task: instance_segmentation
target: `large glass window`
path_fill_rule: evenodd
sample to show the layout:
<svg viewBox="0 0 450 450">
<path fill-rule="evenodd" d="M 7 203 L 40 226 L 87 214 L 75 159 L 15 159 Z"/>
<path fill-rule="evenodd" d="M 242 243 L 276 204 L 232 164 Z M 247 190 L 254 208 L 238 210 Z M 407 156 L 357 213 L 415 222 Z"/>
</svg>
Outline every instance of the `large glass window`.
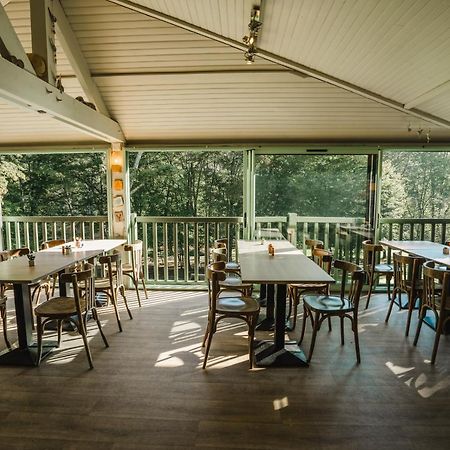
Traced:
<svg viewBox="0 0 450 450">
<path fill-rule="evenodd" d="M 12 216 L 93 215 L 104 215 L 107 211 L 107 198 L 105 156 L 103 153 L 79 153 L 77 154 L 37 154 L 2 156 L 0 162 L 6 170 L 0 177 L 0 191 L 4 194 L 3 203 L 3 214 Z"/>
<path fill-rule="evenodd" d="M 207 151 L 203 152 L 159 152 L 131 153 L 129 159 L 131 191 L 131 210 L 139 215 L 152 216 L 218 217 L 242 215 L 242 171 L 243 159 L 242 152 L 218 152 Z"/>
<path fill-rule="evenodd" d="M 382 200 L 382 217 L 399 218 L 445 218 L 449 216 L 450 210 L 450 152 L 428 152 L 424 153 L 412 152 L 386 152 L 383 157 Z"/>
<path fill-rule="evenodd" d="M 365 217 L 367 173 L 367 155 L 361 155 L 319 155 L 261 155 L 256 157 L 256 216 L 285 216 L 289 213 L 295 213 L 300 216 L 353 217 Z"/>
</svg>

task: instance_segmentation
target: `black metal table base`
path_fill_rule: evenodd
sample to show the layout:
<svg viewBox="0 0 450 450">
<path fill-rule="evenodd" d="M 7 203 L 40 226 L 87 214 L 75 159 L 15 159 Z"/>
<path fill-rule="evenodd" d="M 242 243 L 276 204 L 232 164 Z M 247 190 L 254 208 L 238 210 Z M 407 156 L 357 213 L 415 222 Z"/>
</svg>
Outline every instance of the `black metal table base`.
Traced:
<svg viewBox="0 0 450 450">
<path fill-rule="evenodd" d="M 12 366 L 16 365 L 29 366 L 35 366 L 37 359 L 37 344 L 33 344 L 25 349 L 15 348 L 11 350 L 7 350 L 3 351 L 0 355 L 0 365 Z M 55 347 L 57 347 L 57 341 L 48 341 L 43 344 L 43 348 L 41 360 L 48 356 Z"/>
<path fill-rule="evenodd" d="M 289 341 L 285 343 L 284 347 L 280 349 L 275 346 L 272 341 L 260 341 L 256 343 L 255 350 L 255 359 L 257 367 L 309 367 L 306 358 L 302 350 L 297 345 L 296 341 Z"/>
</svg>

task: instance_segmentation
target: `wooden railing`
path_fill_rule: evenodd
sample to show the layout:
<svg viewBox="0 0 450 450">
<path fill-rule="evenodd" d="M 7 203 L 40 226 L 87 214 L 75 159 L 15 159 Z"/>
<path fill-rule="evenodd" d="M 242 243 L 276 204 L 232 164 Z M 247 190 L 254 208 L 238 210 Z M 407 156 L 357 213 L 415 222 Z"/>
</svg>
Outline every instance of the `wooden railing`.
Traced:
<svg viewBox="0 0 450 450">
<path fill-rule="evenodd" d="M 236 250 L 236 241 L 243 236 L 243 219 L 239 217 L 143 217 L 132 214 L 130 240 L 141 239 L 144 244 L 144 264 L 146 281 L 156 284 L 185 284 L 203 282 L 205 268 L 214 239 L 225 237 L 229 240 L 229 258 L 234 259 L 238 257 Z M 277 229 L 293 243 L 306 252 L 305 240 L 309 238 L 322 240 L 326 249 L 331 249 L 335 257 L 361 263 L 361 242 L 369 237 L 373 237 L 374 233 L 361 227 L 363 218 L 335 217 L 304 217 L 291 212 L 286 216 L 256 217 L 256 237 L 264 228 Z M 26 246 L 36 251 L 42 241 L 62 238 L 68 241 L 77 236 L 87 239 L 108 237 L 108 225 L 106 216 L 89 216 L 77 217 L 55 216 L 17 217 L 4 216 L 0 240 L 1 248 L 14 248 Z M 450 238 L 450 219 L 401 219 L 383 218 L 380 222 L 380 234 L 382 238 L 401 240 L 429 240 L 441 243 Z"/>
<path fill-rule="evenodd" d="M 64 239 L 68 241 L 74 240 L 75 236 L 80 236 L 84 239 L 91 239 L 95 238 L 102 239 L 108 237 L 108 221 L 107 216 L 75 216 L 71 217 L 67 216 L 5 216 L 1 219 L 3 223 L 0 235 L 0 247 L 9 249 L 23 247 L 28 247 L 33 251 L 39 250 L 40 243 L 47 240 L 56 239 Z"/>
</svg>

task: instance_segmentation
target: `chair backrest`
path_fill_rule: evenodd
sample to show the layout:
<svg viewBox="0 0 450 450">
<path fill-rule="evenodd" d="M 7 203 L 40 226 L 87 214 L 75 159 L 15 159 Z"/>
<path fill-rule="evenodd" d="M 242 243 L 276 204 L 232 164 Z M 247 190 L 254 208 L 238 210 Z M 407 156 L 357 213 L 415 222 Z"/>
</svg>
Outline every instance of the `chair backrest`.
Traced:
<svg viewBox="0 0 450 450">
<path fill-rule="evenodd" d="M 425 305 L 434 310 L 443 309 L 450 309 L 450 301 L 448 297 L 450 294 L 450 269 L 446 268 L 447 269 L 438 268 L 436 263 L 429 261 L 423 264 L 423 290 L 422 305 Z"/>
<path fill-rule="evenodd" d="M 402 255 L 398 253 L 394 253 L 393 257 L 395 286 L 405 291 L 410 285 L 411 289 L 415 289 L 417 283 L 421 278 L 422 267 L 425 262 L 425 259 L 420 257 L 406 255 Z"/>
<path fill-rule="evenodd" d="M 60 280 L 63 283 L 71 284 L 76 305 L 77 311 L 80 315 L 86 311 L 88 311 L 95 306 L 95 294 L 94 271 L 94 265 L 85 262 L 81 268 L 81 270 L 69 273 L 65 273 L 61 275 Z M 82 299 L 85 298 L 85 308 L 82 308 Z"/>
<path fill-rule="evenodd" d="M 50 240 L 42 242 L 40 247 L 42 251 L 43 250 L 47 249 L 52 248 L 59 245 L 65 244 L 67 242 L 63 239 L 56 239 L 54 240 Z"/>
<path fill-rule="evenodd" d="M 228 248 L 228 239 L 226 238 L 219 238 L 221 239 L 216 239 L 214 242 L 214 248 Z"/>
<path fill-rule="evenodd" d="M 0 254 L 0 262 L 2 262 L 8 260 L 10 256 L 8 251 L 1 251 Z"/>
<path fill-rule="evenodd" d="M 228 261 L 227 250 L 225 247 L 219 247 L 221 248 L 216 248 L 212 249 L 211 258 L 213 263 L 221 261 L 223 262 L 227 262 Z"/>
<path fill-rule="evenodd" d="M 222 261 L 214 263 L 207 266 L 206 275 L 208 282 L 209 304 L 210 311 L 214 314 L 216 310 L 217 299 L 220 293 L 220 287 L 219 283 L 226 279 L 225 267 L 225 263 Z"/>
<path fill-rule="evenodd" d="M 140 269 L 142 263 L 142 259 L 143 243 L 140 239 L 130 244 L 125 244 L 123 248 L 125 252 L 129 252 L 130 256 L 131 264 L 136 277 L 139 277 Z"/>
<path fill-rule="evenodd" d="M 121 257 L 120 253 L 113 253 L 115 254 L 100 256 L 98 260 L 100 264 L 106 266 L 106 272 L 110 282 L 110 284 L 112 287 L 115 279 L 118 285 L 122 284 L 123 280 L 122 265 Z"/>
<path fill-rule="evenodd" d="M 309 258 L 312 259 L 313 257 L 313 253 L 315 248 L 319 248 L 323 249 L 324 248 L 324 244 L 323 241 L 319 240 L 311 239 L 306 239 L 305 242 L 305 246 L 309 249 L 310 253 Z"/>
<path fill-rule="evenodd" d="M 313 261 L 317 264 L 325 271 L 329 274 L 331 272 L 333 256 L 331 252 L 328 251 L 321 248 L 315 248 L 313 251 L 312 255 Z"/>
<path fill-rule="evenodd" d="M 13 249 L 8 251 L 9 255 L 9 258 L 14 258 L 22 256 L 27 255 L 30 253 L 30 249 L 27 247 L 21 247 L 23 248 L 19 248 Z"/>
<path fill-rule="evenodd" d="M 380 255 L 384 250 L 383 246 L 378 244 L 374 244 L 371 240 L 366 240 L 362 242 L 363 252 L 363 266 L 364 270 L 368 273 L 372 273 L 374 266 L 380 261 Z"/>
<path fill-rule="evenodd" d="M 353 305 L 355 309 L 355 313 L 357 313 L 361 291 L 363 286 L 365 277 L 365 273 L 363 269 L 359 266 L 353 263 L 345 261 L 339 260 L 334 260 L 334 268 L 339 270 L 341 273 L 341 283 L 340 296 L 342 300 L 345 296 Z M 347 293 L 347 277 L 349 275 L 351 276 L 351 280 Z"/>
</svg>

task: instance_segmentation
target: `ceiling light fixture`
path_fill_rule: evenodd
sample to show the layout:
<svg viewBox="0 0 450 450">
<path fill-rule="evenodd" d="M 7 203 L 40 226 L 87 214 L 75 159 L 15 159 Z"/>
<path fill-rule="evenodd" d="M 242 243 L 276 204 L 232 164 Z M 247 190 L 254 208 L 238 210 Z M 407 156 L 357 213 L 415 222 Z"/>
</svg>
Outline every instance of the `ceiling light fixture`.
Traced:
<svg viewBox="0 0 450 450">
<path fill-rule="evenodd" d="M 243 42 L 248 46 L 247 50 L 244 54 L 245 60 L 247 64 L 251 64 L 255 61 L 256 51 L 256 45 L 258 34 L 262 25 L 261 18 L 261 13 L 260 6 L 255 5 L 252 9 L 250 21 L 248 25 L 249 34 L 243 37 Z"/>
</svg>

